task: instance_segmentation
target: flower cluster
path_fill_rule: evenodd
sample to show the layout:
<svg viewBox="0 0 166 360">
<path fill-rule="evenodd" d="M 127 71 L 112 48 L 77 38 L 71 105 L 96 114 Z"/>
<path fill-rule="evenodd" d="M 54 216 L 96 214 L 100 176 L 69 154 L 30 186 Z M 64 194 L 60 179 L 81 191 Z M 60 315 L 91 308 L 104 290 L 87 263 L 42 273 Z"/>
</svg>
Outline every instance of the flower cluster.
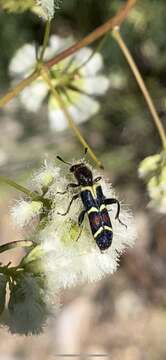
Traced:
<svg viewBox="0 0 166 360">
<path fill-rule="evenodd" d="M 91 96 L 101 96 L 106 92 L 109 86 L 109 80 L 104 76 L 97 73 L 102 69 L 103 65 L 102 56 L 97 52 L 93 54 L 93 51 L 89 48 L 83 48 L 80 51 L 64 60 L 59 64 L 52 67 L 50 71 L 50 76 L 52 85 L 62 97 L 65 107 L 67 108 L 74 120 L 78 123 L 85 121 L 90 117 L 98 112 L 100 107 L 99 102 Z M 48 116 L 51 129 L 60 131 L 65 129 L 67 126 L 66 118 L 63 112 L 55 98 L 50 91 L 47 84 L 42 80 L 44 79 L 40 78 L 24 89 L 20 96 L 21 102 L 27 111 L 36 112 L 39 110 L 44 100 L 48 100 Z M 34 46 L 30 44 L 26 44 L 17 51 L 9 66 L 9 70 L 12 77 L 17 81 L 19 81 L 23 78 L 31 73 L 35 69 L 36 63 L 36 56 Z M 61 38 L 55 35 L 52 35 L 48 46 L 45 52 L 45 60 L 47 60 L 73 43 L 74 40 L 71 37 L 67 38 Z"/>
<path fill-rule="evenodd" d="M 140 177 L 144 178 L 147 185 L 147 189 L 151 200 L 149 206 L 152 207 L 158 211 L 162 213 L 166 213 L 166 152 L 162 151 L 161 153 L 150 156 L 144 159 L 140 164 L 139 169 L 139 173 Z"/>
<path fill-rule="evenodd" d="M 65 192 L 68 183 L 73 181 L 71 173 L 65 173 L 65 165 L 63 165 L 63 171 L 52 163 L 45 162 L 41 169 L 34 174 L 29 184 L 33 195 L 32 199 L 24 199 L 17 202 L 11 211 L 14 223 L 19 227 L 30 224 L 33 217 L 37 219 L 27 236 L 27 240 L 33 240 L 32 245 L 20 263 L 16 272 L 14 268 L 4 268 L 3 272 L 0 276 L 0 287 L 1 291 L 0 300 L 2 313 L 5 304 L 6 288 L 7 281 L 9 283 L 10 295 L 8 307 L 8 317 L 5 323 L 14 334 L 16 332 L 21 334 L 38 333 L 42 330 L 47 321 L 49 315 L 57 310 L 59 306 L 58 292 L 62 289 L 67 288 L 89 282 L 98 281 L 108 274 L 112 274 L 117 268 L 119 264 L 119 258 L 126 248 L 133 245 L 136 237 L 135 226 L 131 212 L 126 209 L 121 205 L 120 219 L 126 226 L 115 219 L 117 210 L 116 205 L 112 205 L 109 211 L 113 229 L 113 238 L 112 245 L 105 251 L 101 252 L 92 235 L 91 229 L 88 221 L 88 217 L 85 217 L 82 228 L 78 224 L 78 217 L 83 208 L 81 197 L 74 201 L 67 215 L 63 216 L 75 191 L 74 189 Z M 101 184 L 104 193 L 106 197 L 116 197 L 110 183 L 102 177 Z M 89 164 L 87 165 L 93 172 L 95 177 L 102 175 L 90 168 Z"/>
</svg>

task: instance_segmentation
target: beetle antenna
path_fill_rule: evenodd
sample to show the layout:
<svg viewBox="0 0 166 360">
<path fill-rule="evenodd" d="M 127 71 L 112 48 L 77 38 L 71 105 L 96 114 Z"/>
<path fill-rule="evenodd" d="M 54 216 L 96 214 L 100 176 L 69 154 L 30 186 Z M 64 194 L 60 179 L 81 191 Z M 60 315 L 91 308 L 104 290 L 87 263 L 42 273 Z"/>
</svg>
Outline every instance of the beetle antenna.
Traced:
<svg viewBox="0 0 166 360">
<path fill-rule="evenodd" d="M 71 166 L 72 164 L 65 161 L 59 156 L 57 156 L 57 159 L 66 164 Z"/>
</svg>

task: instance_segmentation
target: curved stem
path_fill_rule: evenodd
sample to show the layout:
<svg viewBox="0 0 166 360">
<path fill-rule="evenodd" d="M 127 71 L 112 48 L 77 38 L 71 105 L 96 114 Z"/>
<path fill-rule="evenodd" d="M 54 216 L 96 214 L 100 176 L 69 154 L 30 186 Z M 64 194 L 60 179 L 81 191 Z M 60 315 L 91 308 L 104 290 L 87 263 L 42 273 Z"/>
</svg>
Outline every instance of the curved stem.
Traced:
<svg viewBox="0 0 166 360">
<path fill-rule="evenodd" d="M 50 68 L 53 66 L 76 52 L 80 49 L 91 44 L 92 43 L 96 40 L 104 35 L 112 29 L 117 25 L 120 25 L 126 18 L 132 8 L 135 4 L 137 0 L 128 0 L 125 5 L 123 5 L 115 16 L 107 21 L 107 22 L 96 29 L 91 33 L 85 37 L 83 39 L 54 57 L 50 60 L 45 63 L 46 68 Z M 13 98 L 19 94 L 25 87 L 29 85 L 41 75 L 37 69 L 35 72 L 24 80 L 19 83 L 14 89 L 8 92 L 5 96 L 0 99 L 0 108 L 2 107 L 6 104 Z"/>
<path fill-rule="evenodd" d="M 129 65 L 142 92 L 150 112 L 152 116 L 152 118 L 160 136 L 163 146 L 166 150 L 166 134 L 164 128 L 160 119 L 157 113 L 155 106 L 147 88 L 142 77 L 134 60 L 122 37 L 119 31 L 119 27 L 115 27 L 112 33 L 113 36 L 117 42 L 125 57 Z"/>
<path fill-rule="evenodd" d="M 48 85 L 53 95 L 58 102 L 60 107 L 64 113 L 67 121 L 68 121 L 69 126 L 74 132 L 76 136 L 79 140 L 83 147 L 88 149 L 88 152 L 91 157 L 96 163 L 99 168 L 103 169 L 103 165 L 102 164 L 98 159 L 95 154 L 86 141 L 83 137 L 79 129 L 76 125 L 70 113 L 66 107 L 62 98 L 52 84 L 50 77 L 47 70 L 43 68 L 43 70 L 42 74 L 43 78 Z"/>
<path fill-rule="evenodd" d="M 15 241 L 8 243 L 6 243 L 0 246 L 0 253 L 2 253 L 9 250 L 20 247 L 22 248 L 25 247 L 30 247 L 34 245 L 34 243 L 30 240 L 21 240 L 19 241 Z"/>
</svg>

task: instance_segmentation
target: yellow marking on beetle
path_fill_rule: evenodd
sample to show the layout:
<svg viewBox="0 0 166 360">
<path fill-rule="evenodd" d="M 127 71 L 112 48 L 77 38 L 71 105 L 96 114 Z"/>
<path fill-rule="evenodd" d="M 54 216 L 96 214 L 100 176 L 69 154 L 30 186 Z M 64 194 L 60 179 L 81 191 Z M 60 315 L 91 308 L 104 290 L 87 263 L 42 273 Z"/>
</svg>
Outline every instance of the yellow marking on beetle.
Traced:
<svg viewBox="0 0 166 360">
<path fill-rule="evenodd" d="M 112 232 L 112 228 L 108 226 L 104 226 L 104 229 L 108 230 Z"/>
<path fill-rule="evenodd" d="M 108 231 L 112 232 L 112 228 L 108 226 L 104 226 L 104 228 L 101 226 L 93 236 L 94 236 L 95 239 L 103 230 L 110 230 Z"/>
<path fill-rule="evenodd" d="M 89 214 L 93 212 L 98 212 L 98 209 L 95 207 L 91 207 L 88 211 L 87 213 Z"/>
<path fill-rule="evenodd" d="M 105 209 L 106 209 L 105 205 L 103 203 L 100 207 L 100 211 L 104 210 Z"/>
<path fill-rule="evenodd" d="M 93 236 L 94 236 L 95 239 L 103 230 L 103 227 L 101 226 Z"/>
<path fill-rule="evenodd" d="M 99 185 L 93 185 L 91 186 L 82 186 L 81 188 L 81 192 L 86 191 L 86 190 L 90 191 L 93 197 L 96 198 L 97 198 L 96 189 L 98 186 Z"/>
</svg>

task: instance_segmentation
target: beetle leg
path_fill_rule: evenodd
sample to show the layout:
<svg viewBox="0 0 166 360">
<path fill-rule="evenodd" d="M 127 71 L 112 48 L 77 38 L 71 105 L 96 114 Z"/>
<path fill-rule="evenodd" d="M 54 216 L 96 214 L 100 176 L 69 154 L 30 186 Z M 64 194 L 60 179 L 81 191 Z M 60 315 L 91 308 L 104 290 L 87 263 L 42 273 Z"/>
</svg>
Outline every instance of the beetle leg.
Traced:
<svg viewBox="0 0 166 360">
<path fill-rule="evenodd" d="M 76 239 L 76 241 L 78 241 L 82 233 L 83 227 L 82 225 L 80 228 L 80 230 L 78 236 Z"/>
<path fill-rule="evenodd" d="M 79 215 L 78 220 L 78 224 L 80 227 L 83 222 L 84 218 L 84 217 L 86 213 L 86 210 L 82 210 L 80 214 Z"/>
<path fill-rule="evenodd" d="M 62 195 L 67 193 L 70 187 L 71 188 L 75 188 L 81 186 L 79 184 L 71 183 L 70 182 L 67 186 L 65 191 L 63 192 L 58 192 L 55 194 L 61 194 Z"/>
<path fill-rule="evenodd" d="M 78 224 L 81 228 L 80 227 L 80 231 L 76 240 L 77 241 L 78 241 L 81 235 L 83 228 L 83 226 L 81 226 L 83 222 L 85 214 L 86 214 L 86 210 L 82 210 L 80 214 L 79 215 L 78 220 Z"/>
<path fill-rule="evenodd" d="M 79 197 L 80 194 L 77 194 L 73 196 L 71 200 L 65 213 L 63 213 L 63 214 L 58 212 L 58 214 L 64 216 L 68 213 L 73 202 L 75 200 Z"/>
<path fill-rule="evenodd" d="M 110 198 L 108 199 L 104 199 L 104 204 L 106 205 L 117 204 L 117 212 L 115 218 L 116 219 L 118 219 L 119 223 L 120 223 L 126 227 L 127 229 L 127 225 L 122 222 L 119 217 L 120 211 L 120 204 L 118 200 L 114 198 Z"/>
</svg>

